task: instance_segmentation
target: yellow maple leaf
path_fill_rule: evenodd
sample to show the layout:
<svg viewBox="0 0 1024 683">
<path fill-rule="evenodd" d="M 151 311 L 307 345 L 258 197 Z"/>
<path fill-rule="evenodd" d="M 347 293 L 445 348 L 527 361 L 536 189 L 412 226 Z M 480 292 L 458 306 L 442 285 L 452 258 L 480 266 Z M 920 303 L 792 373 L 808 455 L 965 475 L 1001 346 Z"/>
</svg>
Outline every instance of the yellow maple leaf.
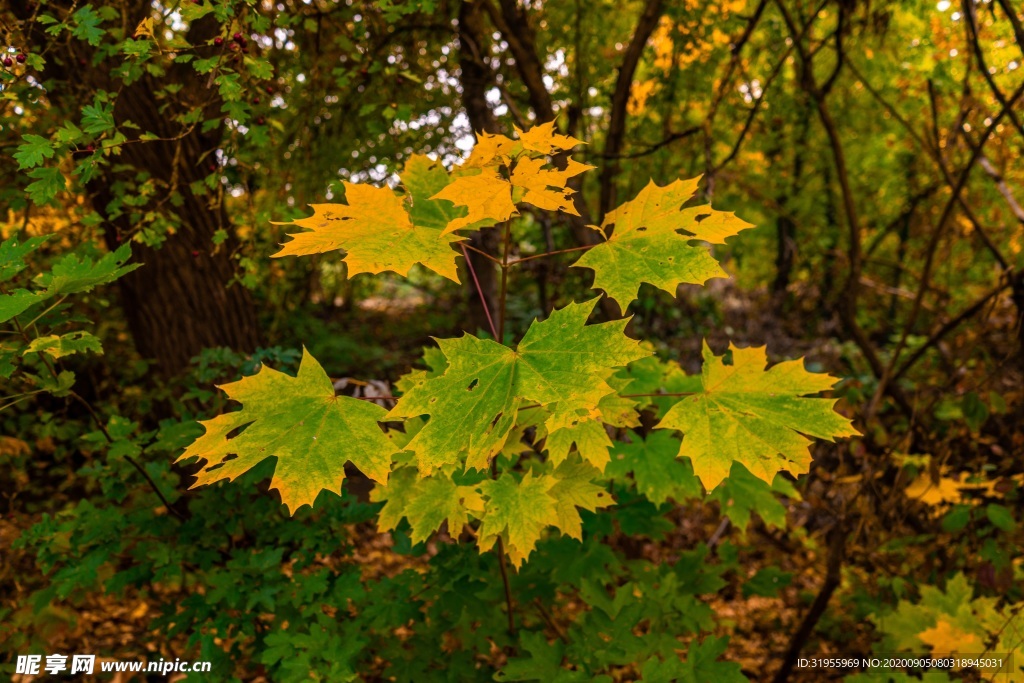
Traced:
<svg viewBox="0 0 1024 683">
<path fill-rule="evenodd" d="M 137 26 L 134 33 L 134 38 L 153 38 L 153 18 L 144 18 Z"/>
<path fill-rule="evenodd" d="M 467 206 L 469 211 L 466 216 L 452 221 L 442 230 L 441 235 L 445 235 L 480 221 L 502 222 L 517 214 L 515 205 L 513 201 L 510 183 L 499 176 L 497 172 L 485 167 L 478 175 L 464 175 L 456 178 L 440 192 L 431 199 L 445 199 L 459 206 Z"/>
<path fill-rule="evenodd" d="M 310 231 L 288 235 L 293 238 L 272 256 L 305 255 L 343 249 L 350 275 L 365 273 L 377 274 L 389 270 L 406 277 L 412 266 L 418 262 L 449 279 L 459 283 L 456 261 L 457 254 L 450 245 L 464 238 L 456 236 L 445 236 L 438 226 L 428 226 L 414 223 L 402 198 L 390 188 L 345 182 L 346 204 L 313 204 L 314 214 L 290 223 Z M 407 170 L 414 166 L 411 160 Z"/>
<path fill-rule="evenodd" d="M 583 142 L 573 137 L 556 133 L 554 120 L 546 123 L 534 126 L 525 132 L 514 126 L 519 141 L 523 149 L 547 155 L 556 152 L 569 150 Z"/>
<path fill-rule="evenodd" d="M 984 649 L 980 640 L 976 634 L 970 633 L 956 626 L 946 619 L 940 617 L 935 626 L 920 633 L 918 637 L 922 642 L 931 647 L 934 653 L 941 654 L 964 653 L 977 653 Z"/>
<path fill-rule="evenodd" d="M 940 506 L 963 502 L 971 498 L 964 494 L 969 491 L 981 492 L 991 496 L 994 492 L 995 481 L 974 483 L 964 481 L 968 474 L 964 472 L 958 472 L 950 477 L 948 469 L 944 469 L 936 483 L 927 473 L 918 476 L 905 491 L 908 498 L 919 500 L 931 506 Z"/>
<path fill-rule="evenodd" d="M 511 185 L 527 190 L 521 200 L 545 210 L 560 210 L 579 216 L 571 198 L 575 190 L 565 187 L 570 177 L 580 174 L 595 167 L 570 160 L 564 170 L 545 168 L 545 160 L 526 157 L 522 157 L 516 164 L 511 173 Z"/>
<path fill-rule="evenodd" d="M 476 135 L 476 143 L 472 149 L 469 157 L 462 165 L 463 169 L 482 168 L 496 162 L 508 162 L 517 145 L 515 141 L 503 135 L 497 134 L 480 133 Z"/>
</svg>

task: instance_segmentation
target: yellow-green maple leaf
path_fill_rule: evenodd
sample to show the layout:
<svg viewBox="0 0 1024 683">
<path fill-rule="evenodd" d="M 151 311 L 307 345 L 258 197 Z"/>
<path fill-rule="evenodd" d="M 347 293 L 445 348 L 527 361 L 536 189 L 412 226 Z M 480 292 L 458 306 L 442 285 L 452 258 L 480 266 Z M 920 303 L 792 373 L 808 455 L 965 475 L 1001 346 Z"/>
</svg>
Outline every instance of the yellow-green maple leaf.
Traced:
<svg viewBox="0 0 1024 683">
<path fill-rule="evenodd" d="M 565 461 L 552 473 L 557 482 L 548 492 L 556 500 L 556 520 L 551 523 L 567 536 L 582 540 L 582 521 L 577 508 L 581 508 L 594 513 L 598 508 L 611 506 L 615 502 L 605 489 L 593 483 L 594 479 L 600 476 L 600 472 L 586 463 Z"/>
<path fill-rule="evenodd" d="M 602 289 L 624 310 L 636 298 L 641 282 L 647 282 L 674 295 L 680 283 L 703 284 L 713 277 L 728 277 L 706 246 L 693 244 L 694 239 L 720 245 L 727 238 L 753 226 L 730 213 L 717 211 L 706 205 L 682 209 L 683 204 L 694 197 L 700 177 L 689 180 L 677 180 L 662 188 L 651 181 L 634 199 L 623 204 L 604 218 L 601 231 L 607 240 L 589 250 L 572 265 L 594 270 L 594 287 Z"/>
<path fill-rule="evenodd" d="M 484 469 L 492 456 L 501 451 L 513 427 L 520 406 L 529 403 L 543 404 L 550 412 L 545 425 L 550 433 L 582 420 L 600 418 L 599 401 L 616 390 L 605 381 L 609 370 L 650 354 L 638 342 L 623 335 L 627 319 L 586 326 L 587 320 L 596 303 L 596 299 L 580 304 L 571 304 L 555 311 L 544 321 L 534 322 L 515 349 L 467 334 L 459 339 L 437 340 L 448 363 L 443 373 L 433 377 L 419 374 L 388 415 L 389 420 L 429 415 L 429 420 L 407 445 L 423 475 L 465 457 L 467 468 Z"/>
<path fill-rule="evenodd" d="M 484 552 L 492 547 L 499 536 L 503 539 L 505 550 L 515 567 L 519 567 L 531 553 L 545 528 L 555 523 L 558 513 L 555 498 L 548 493 L 559 481 L 550 475 L 535 476 L 528 472 L 520 481 L 511 473 L 505 473 L 496 480 L 486 480 L 479 485 L 487 499 L 478 541 L 480 551 Z"/>
<path fill-rule="evenodd" d="M 465 238 L 443 233 L 448 223 L 465 212 L 442 198 L 435 197 L 449 182 L 448 174 L 441 165 L 420 154 L 409 158 L 401 179 L 409 195 L 403 197 L 390 188 L 344 182 L 346 204 L 313 204 L 314 215 L 290 222 L 309 231 L 290 234 L 291 239 L 273 256 L 304 255 L 344 249 L 349 275 L 390 271 L 406 276 L 413 265 L 419 263 L 448 279 L 459 282 L 456 260 L 457 254 L 451 245 Z"/>
<path fill-rule="evenodd" d="M 609 452 L 613 445 L 605 428 L 606 424 L 615 427 L 633 427 L 639 424 L 636 408 L 638 402 L 634 399 L 621 396 L 631 379 L 614 376 L 606 376 L 606 382 L 616 391 L 601 398 L 597 407 L 599 415 L 598 419 L 581 420 L 548 434 L 544 425 L 538 426 L 538 438 L 545 438 L 544 447 L 548 454 L 549 461 L 556 466 L 565 461 L 574 445 L 581 458 L 602 472 L 609 461 Z"/>
<path fill-rule="evenodd" d="M 527 473 L 521 480 L 511 473 L 505 473 L 495 480 L 485 480 L 477 487 L 485 498 L 478 543 L 481 552 L 489 550 L 500 536 L 513 565 L 518 567 L 526 560 L 547 527 L 555 527 L 568 536 L 582 539 L 582 522 L 577 507 L 592 511 L 614 504 L 613 498 L 602 488 L 592 482 L 600 473 L 589 465 L 576 461 L 567 461 L 548 474 Z"/>
<path fill-rule="evenodd" d="M 459 485 L 444 473 L 422 479 L 418 478 L 413 468 L 404 467 L 395 472 L 386 486 L 376 486 L 371 493 L 371 500 L 376 502 L 387 501 L 378 518 L 378 528 L 383 531 L 393 530 L 404 516 L 408 520 L 412 530 L 411 539 L 414 544 L 426 540 L 431 534 L 439 529 L 442 523 L 447 522 L 449 535 L 457 537 L 470 516 L 479 517 L 484 509 L 483 499 L 475 487 Z"/>
<path fill-rule="evenodd" d="M 192 488 L 238 477 L 267 458 L 277 457 L 271 488 L 279 490 L 282 501 L 293 514 L 301 505 L 312 504 L 321 490 L 339 492 L 344 478 L 344 464 L 349 460 L 368 477 L 380 483 L 387 483 L 393 456 L 397 451 L 378 425 L 387 411 L 371 402 L 335 395 L 333 384 L 318 362 L 305 349 L 296 378 L 264 366 L 257 374 L 220 387 L 233 400 L 242 403 L 242 409 L 201 423 L 206 431 L 187 448 L 177 461 L 197 457 L 205 461 Z M 228 436 L 244 427 L 236 436 Z"/>
<path fill-rule="evenodd" d="M 690 457 L 695 473 L 709 492 L 727 477 L 734 461 L 741 463 L 754 475 L 770 484 L 780 470 L 798 475 L 809 471 L 811 440 L 802 435 L 828 440 L 859 434 L 850 421 L 833 410 L 837 399 L 802 397 L 831 389 L 837 380 L 829 375 L 806 372 L 800 359 L 779 363 L 765 371 L 767 363 L 765 347 L 740 348 L 730 345 L 734 364 L 725 365 L 704 342 L 700 393 L 682 399 L 669 410 L 659 424 L 659 428 L 680 430 L 684 435 L 680 454 Z"/>
<path fill-rule="evenodd" d="M 916 603 L 901 599 L 894 612 L 871 617 L 878 630 L 886 636 L 886 646 L 900 651 L 921 652 L 923 647 L 930 648 L 932 657 L 947 657 L 954 653 L 997 660 L 1003 666 L 997 671 L 994 667 L 981 670 L 981 680 L 1024 682 L 1024 617 L 1011 605 L 1001 608 L 999 597 L 973 597 L 974 590 L 964 573 L 957 573 L 948 580 L 944 590 L 934 586 L 920 586 L 920 598 Z"/>
</svg>

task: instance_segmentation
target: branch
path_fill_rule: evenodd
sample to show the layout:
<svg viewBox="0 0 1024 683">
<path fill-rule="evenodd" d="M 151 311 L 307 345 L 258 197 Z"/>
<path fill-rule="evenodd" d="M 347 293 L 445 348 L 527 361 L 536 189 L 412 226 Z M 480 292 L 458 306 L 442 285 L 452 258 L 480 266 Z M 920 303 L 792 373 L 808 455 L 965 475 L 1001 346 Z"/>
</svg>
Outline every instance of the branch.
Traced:
<svg viewBox="0 0 1024 683">
<path fill-rule="evenodd" d="M 544 84 L 543 75 L 543 66 L 536 52 L 534 36 L 525 10 L 520 11 L 515 0 L 500 0 L 500 11 L 489 1 L 482 5 L 508 44 L 518 71 L 529 96 L 530 103 L 539 121 L 546 122 L 554 119 L 554 111 L 550 94 Z"/>
<path fill-rule="evenodd" d="M 615 202 L 614 180 L 620 168 L 616 159 L 622 148 L 625 132 L 629 98 L 635 73 L 645 47 L 651 35 L 658 25 L 663 9 L 663 0 L 647 0 L 644 10 L 639 19 L 618 71 L 615 88 L 613 92 L 608 131 L 603 152 L 607 158 L 613 159 L 602 168 L 599 180 L 600 189 L 598 218 L 600 222 Z"/>
</svg>

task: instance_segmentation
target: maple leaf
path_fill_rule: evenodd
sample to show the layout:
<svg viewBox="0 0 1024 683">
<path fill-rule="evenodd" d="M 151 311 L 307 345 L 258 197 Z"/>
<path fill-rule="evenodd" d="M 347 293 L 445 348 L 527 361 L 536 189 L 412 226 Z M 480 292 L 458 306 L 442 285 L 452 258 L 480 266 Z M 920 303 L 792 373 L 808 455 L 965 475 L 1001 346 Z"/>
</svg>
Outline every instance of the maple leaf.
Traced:
<svg viewBox="0 0 1024 683">
<path fill-rule="evenodd" d="M 346 204 L 313 204 L 314 215 L 288 223 L 310 230 L 288 235 L 293 239 L 282 245 L 282 249 L 272 256 L 304 255 L 339 250 L 347 252 L 343 259 L 351 274 L 393 271 L 405 277 L 417 262 L 454 282 L 459 282 L 456 262 L 457 252 L 450 247 L 465 238 L 443 234 L 443 229 L 463 212 L 448 201 L 435 197 L 449 182 L 448 174 L 441 165 L 422 155 L 414 155 L 409 159 L 401 179 L 408 193 L 407 199 L 390 188 L 344 182 Z"/>
<path fill-rule="evenodd" d="M 709 494 L 707 499 L 717 501 L 720 506 L 721 514 L 729 518 L 734 527 L 744 535 L 749 523 L 753 512 L 757 512 L 766 525 L 772 527 L 785 527 L 787 507 L 778 500 L 777 493 L 793 499 L 799 499 L 799 494 L 788 479 L 778 474 L 770 484 L 753 475 L 740 462 L 734 462 L 727 478 Z"/>
<path fill-rule="evenodd" d="M 443 474 L 423 479 L 418 478 L 414 469 L 406 467 L 395 472 L 386 486 L 376 486 L 371 493 L 371 500 L 376 502 L 387 501 L 379 516 L 378 526 L 381 531 L 393 530 L 403 517 L 407 518 L 412 529 L 411 539 L 414 544 L 425 540 L 446 521 L 450 535 L 458 536 L 464 524 L 473 516 L 480 516 L 484 508 L 484 502 L 475 487 L 458 485 L 450 477 Z"/>
<path fill-rule="evenodd" d="M 939 618 L 935 626 L 918 634 L 918 638 L 926 645 L 932 648 L 934 652 L 943 654 L 962 653 L 975 654 L 984 649 L 983 644 L 978 635 L 964 631 L 945 618 Z"/>
<path fill-rule="evenodd" d="M 505 550 L 514 566 L 519 567 L 531 553 L 545 528 L 556 521 L 558 513 L 555 498 L 548 493 L 559 481 L 550 475 L 533 476 L 529 471 L 520 481 L 510 473 L 502 474 L 497 480 L 485 480 L 479 487 L 488 499 L 479 533 L 479 548 L 482 553 L 491 548 L 499 536 L 503 537 Z"/>
<path fill-rule="evenodd" d="M 519 142 L 524 149 L 546 155 L 563 151 L 567 151 L 584 142 L 570 136 L 562 135 L 555 132 L 555 121 L 550 121 L 546 123 L 535 125 L 525 132 L 514 126 Z"/>
<path fill-rule="evenodd" d="M 560 210 L 575 216 L 580 216 L 571 199 L 574 190 L 565 186 L 570 178 L 594 167 L 569 159 L 564 170 L 544 168 L 545 160 L 525 157 L 518 160 L 511 172 L 511 186 L 526 190 L 520 200 L 545 210 L 552 211 Z"/>
<path fill-rule="evenodd" d="M 680 442 L 669 430 L 656 430 L 645 438 L 634 437 L 633 443 L 616 442 L 609 465 L 605 468 L 604 475 L 606 479 L 621 479 L 631 472 L 638 491 L 653 503 L 659 505 L 672 498 L 678 502 L 701 497 L 702 493 L 700 484 L 687 461 L 679 458 Z"/>
<path fill-rule="evenodd" d="M 558 482 L 550 488 L 549 493 L 556 501 L 556 519 L 550 523 L 566 535 L 582 541 L 582 521 L 576 508 L 580 508 L 593 512 L 602 507 L 606 507 L 614 504 L 612 497 L 600 486 L 593 483 L 593 479 L 601 475 L 599 471 L 585 463 L 565 461 L 552 474 Z"/>
<path fill-rule="evenodd" d="M 478 173 L 471 175 L 460 175 L 453 178 L 451 183 L 431 198 L 447 200 L 458 206 L 468 207 L 468 215 L 452 220 L 440 234 L 445 235 L 479 222 L 492 223 L 501 223 L 517 213 L 512 197 L 511 184 L 505 180 L 493 169 L 485 168 Z"/>
<path fill-rule="evenodd" d="M 980 502 L 979 494 L 991 496 L 995 493 L 996 481 L 969 482 L 969 473 L 963 472 L 958 472 L 951 475 L 949 467 L 943 467 L 938 481 L 933 481 L 927 472 L 920 474 L 904 492 L 907 497 L 915 500 L 919 500 L 931 506 L 942 506 L 955 503 L 968 502 Z"/>
<path fill-rule="evenodd" d="M 619 395 L 632 380 L 608 374 L 605 381 L 616 391 L 600 399 L 597 406 L 599 418 L 594 420 L 583 420 L 565 427 L 560 428 L 549 434 L 543 425 L 539 425 L 537 437 L 545 439 L 544 447 L 552 464 L 557 466 L 566 459 L 574 445 L 581 458 L 602 471 L 609 461 L 609 452 L 613 445 L 604 426 L 606 424 L 616 427 L 632 427 L 640 424 L 636 410 L 637 400 Z"/>
<path fill-rule="evenodd" d="M 919 602 L 901 600 L 894 612 L 882 615 L 876 614 L 871 617 L 877 629 L 885 635 L 888 642 L 884 645 L 900 651 L 920 652 L 923 646 L 930 647 L 932 656 L 944 657 L 954 653 L 982 657 L 984 652 L 997 653 L 991 656 L 1003 660 L 1003 667 L 997 672 L 990 668 L 982 671 L 984 680 L 1023 681 L 1024 674 L 1021 670 L 1024 653 L 1024 617 L 1010 605 L 1004 608 L 999 607 L 1000 597 L 981 597 L 972 599 L 973 588 L 963 573 L 957 573 L 948 580 L 944 590 L 934 586 L 921 586 Z"/>
<path fill-rule="evenodd" d="M 234 479 L 269 457 L 276 456 L 277 460 L 271 487 L 279 490 L 282 500 L 292 514 L 303 505 L 312 504 L 321 490 L 340 491 L 346 461 L 350 461 L 372 480 L 387 483 L 393 454 L 398 451 L 377 424 L 386 412 L 374 403 L 343 396 L 336 396 L 332 382 L 318 362 L 305 349 L 296 378 L 264 366 L 257 374 L 220 387 L 229 398 L 243 404 L 241 410 L 221 415 L 201 423 L 206 431 L 187 448 L 177 462 L 197 456 L 208 463 L 195 475 L 197 479 L 191 488 Z M 243 427 L 244 431 L 228 438 Z"/>
<path fill-rule="evenodd" d="M 766 370 L 766 347 L 740 348 L 730 345 L 734 364 L 726 366 L 722 357 L 715 357 L 705 340 L 703 347 L 702 387 L 700 393 L 685 398 L 671 408 L 659 424 L 659 428 L 680 430 L 684 435 L 680 455 L 689 456 L 696 474 L 709 492 L 729 475 L 733 462 L 740 462 L 754 475 L 770 484 L 780 470 L 798 475 L 809 470 L 811 441 L 802 434 L 831 441 L 838 437 L 859 435 L 850 420 L 832 411 L 837 399 L 801 397 L 831 389 L 837 380 L 829 375 L 807 372 L 800 360 L 781 362 Z"/>
<path fill-rule="evenodd" d="M 549 433 L 585 420 L 600 417 L 599 401 L 616 390 L 604 380 L 609 370 L 650 354 L 623 333 L 627 319 L 592 325 L 585 324 L 597 300 L 569 305 L 553 312 L 546 320 L 533 323 L 515 350 L 490 340 L 483 340 L 468 334 L 458 339 L 442 339 L 437 342 L 447 361 L 447 368 L 438 376 L 419 375 L 387 416 L 391 420 L 429 415 L 430 419 L 407 445 L 424 477 L 443 465 L 455 463 L 464 453 L 468 469 L 485 469 L 490 458 L 501 450 L 514 425 L 519 408 L 524 402 L 542 404 L 550 412 L 545 424 Z"/>
<path fill-rule="evenodd" d="M 601 232 L 607 239 L 586 252 L 573 266 L 592 269 L 594 273 L 594 287 L 602 289 L 624 310 L 637 297 L 641 282 L 647 282 L 674 295 L 680 283 L 703 284 L 711 278 L 727 276 L 706 246 L 692 244 L 694 240 L 720 244 L 727 238 L 753 226 L 729 213 L 717 211 L 706 205 L 682 209 L 682 205 L 694 196 L 700 177 L 689 180 L 676 180 L 663 188 L 651 182 L 632 200 L 623 204 L 604 218 Z M 615 229 L 607 236 L 612 225 Z"/>
<path fill-rule="evenodd" d="M 521 139 L 514 141 L 504 136 L 481 134 L 468 159 L 453 176 L 451 183 L 438 193 L 434 198 L 451 200 L 455 205 L 468 207 L 468 214 L 449 223 L 441 234 L 447 234 L 457 230 L 504 222 L 517 214 L 516 202 L 521 201 L 546 210 L 558 210 L 579 216 L 571 198 L 574 190 L 565 186 L 569 179 L 595 167 L 569 159 L 564 169 L 550 168 L 545 160 L 530 154 L 544 155 L 569 149 L 581 141 L 555 133 L 552 121 L 523 132 L 516 129 Z"/>
<path fill-rule="evenodd" d="M 497 163 L 508 163 L 511 159 L 518 146 L 516 141 L 504 135 L 482 132 L 475 135 L 475 143 L 468 158 L 462 163 L 461 168 L 466 169 L 480 168 Z"/>
</svg>

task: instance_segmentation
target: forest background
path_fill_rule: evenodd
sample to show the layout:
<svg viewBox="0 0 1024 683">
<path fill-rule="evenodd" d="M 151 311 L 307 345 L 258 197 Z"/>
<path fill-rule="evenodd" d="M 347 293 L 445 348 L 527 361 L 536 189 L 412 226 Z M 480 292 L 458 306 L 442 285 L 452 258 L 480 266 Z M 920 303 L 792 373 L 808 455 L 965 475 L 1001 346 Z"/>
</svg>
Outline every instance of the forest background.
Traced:
<svg viewBox="0 0 1024 683">
<path fill-rule="evenodd" d="M 214 662 L 214 680 L 822 680 L 796 664 L 801 656 L 895 652 L 1017 655 L 1006 680 L 1024 680 L 1021 538 L 1024 437 L 1024 9 L 1012 0 L 872 2 L 837 0 L 592 1 L 481 0 L 84 2 L 34 1 L 0 4 L 0 296 L 0 671 L 13 672 L 17 654 L 91 652 L 108 659 L 205 659 Z M 218 388 L 268 366 L 294 375 L 305 347 L 343 394 L 388 403 L 412 368 L 431 366 L 431 337 L 489 336 L 490 314 L 502 308 L 509 343 L 557 309 L 595 297 L 591 270 L 567 267 L 597 240 L 592 228 L 649 184 L 699 177 L 699 200 L 757 226 L 713 248 L 729 277 L 666 292 L 645 283 L 628 309 L 627 335 L 646 342 L 657 359 L 629 376 L 661 398 L 640 403 L 635 424 L 607 428 L 615 443 L 605 485 L 617 506 L 581 510 L 581 541 L 548 530 L 524 566 L 506 577 L 504 558 L 472 547 L 475 524 L 421 534 L 400 516 L 388 530 L 374 484 L 350 465 L 344 489 L 291 516 L 269 483 L 273 459 L 233 482 L 189 490 L 199 465 L 175 460 L 204 431 L 198 424 L 233 405 Z M 515 135 L 551 121 L 556 132 L 579 140 L 572 157 L 595 168 L 568 181 L 574 212 L 519 207 L 507 253 L 523 262 L 501 287 L 502 226 L 478 230 L 458 253 L 458 284 L 425 268 L 350 277 L 338 251 L 297 259 L 270 259 L 311 204 L 344 201 L 347 183 L 394 184 L 409 158 L 425 154 L 452 170 L 471 153 L 477 133 Z M 765 484 L 742 471 L 707 492 L 652 424 L 689 391 L 701 369 L 702 339 L 715 352 L 766 345 L 770 363 L 804 357 L 807 370 L 841 378 L 830 395 L 861 435 L 813 445 L 810 472 Z M 908 673 L 835 671 L 833 678 L 903 681 Z M 621 317 L 606 296 L 592 315 L 595 323 Z M 929 682 L 975 674 L 928 672 Z"/>
</svg>

